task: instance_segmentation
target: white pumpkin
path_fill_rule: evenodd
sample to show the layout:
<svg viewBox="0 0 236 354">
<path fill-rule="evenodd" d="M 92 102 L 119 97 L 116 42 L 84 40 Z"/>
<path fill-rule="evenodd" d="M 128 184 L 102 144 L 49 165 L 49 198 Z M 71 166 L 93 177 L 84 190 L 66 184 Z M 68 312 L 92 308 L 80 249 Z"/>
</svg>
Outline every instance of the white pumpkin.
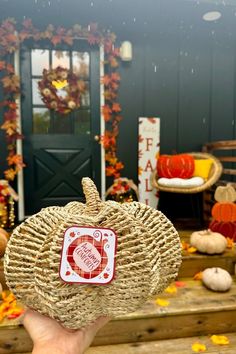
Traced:
<svg viewBox="0 0 236 354">
<path fill-rule="evenodd" d="M 233 203 L 236 199 L 236 192 L 234 187 L 229 183 L 225 186 L 219 186 L 217 187 L 215 192 L 214 197 L 217 202 L 231 202 Z"/>
<path fill-rule="evenodd" d="M 210 289 L 214 291 L 224 292 L 230 289 L 232 284 L 232 278 L 230 274 L 225 270 L 221 268 L 217 267 L 213 268 L 209 268 L 205 269 L 202 273 L 202 281 L 205 286 Z"/>
<path fill-rule="evenodd" d="M 208 230 L 197 231 L 192 233 L 190 237 L 190 242 L 191 246 L 195 247 L 198 251 L 202 253 L 213 254 L 220 254 L 224 252 L 227 247 L 227 241 L 225 237 L 219 233 L 215 232 L 212 231 L 208 229 Z"/>
</svg>

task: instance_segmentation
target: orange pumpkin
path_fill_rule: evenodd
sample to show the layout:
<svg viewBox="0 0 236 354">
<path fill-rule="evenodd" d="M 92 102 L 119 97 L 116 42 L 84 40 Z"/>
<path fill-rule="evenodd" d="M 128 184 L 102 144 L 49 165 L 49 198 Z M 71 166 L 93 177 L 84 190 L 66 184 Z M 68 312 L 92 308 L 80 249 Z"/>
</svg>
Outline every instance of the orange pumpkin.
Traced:
<svg viewBox="0 0 236 354">
<path fill-rule="evenodd" d="M 2 235 L 6 236 L 7 240 L 9 236 L 9 235 L 7 231 L 4 229 L 0 227 L 0 237 Z"/>
<path fill-rule="evenodd" d="M 4 256 L 2 255 L 4 255 L 8 240 L 8 239 L 2 232 L 0 235 L 0 258 Z"/>
<path fill-rule="evenodd" d="M 235 204 L 231 202 L 218 202 L 213 206 L 212 211 L 212 215 L 215 220 L 220 221 L 226 222 L 230 221 L 232 222 L 236 221 L 236 204 Z"/>
<path fill-rule="evenodd" d="M 186 178 L 184 179 L 190 178 L 193 176 L 194 168 L 194 157 L 188 154 L 178 154 L 176 155 L 160 155 L 157 162 L 157 167 L 158 177 L 173 178 Z"/>
</svg>

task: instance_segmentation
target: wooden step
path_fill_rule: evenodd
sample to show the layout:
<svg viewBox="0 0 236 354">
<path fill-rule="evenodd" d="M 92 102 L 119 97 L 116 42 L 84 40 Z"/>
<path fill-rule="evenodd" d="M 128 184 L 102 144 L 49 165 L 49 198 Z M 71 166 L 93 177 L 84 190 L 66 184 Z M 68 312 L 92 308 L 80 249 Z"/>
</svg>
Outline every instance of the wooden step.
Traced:
<svg viewBox="0 0 236 354">
<path fill-rule="evenodd" d="M 197 253 L 190 254 L 185 251 L 182 252 L 182 263 L 179 272 L 178 277 L 193 277 L 197 273 L 207 268 L 212 267 L 220 267 L 228 271 L 231 275 L 235 275 L 236 253 L 236 248 L 232 249 L 227 249 L 223 254 L 219 255 L 209 255 Z"/>
<path fill-rule="evenodd" d="M 219 255 L 210 255 L 198 253 L 198 252 L 191 254 L 185 251 L 182 252 L 182 264 L 179 271 L 179 277 L 193 277 L 197 273 L 209 267 L 220 267 L 226 270 L 233 275 L 235 274 L 236 254 L 236 246 L 232 249 L 227 249 L 223 254 Z M 189 243 L 191 233 L 194 232 L 191 230 L 178 230 L 181 240 L 185 241 Z"/>
<path fill-rule="evenodd" d="M 213 344 L 210 339 L 210 336 L 184 338 L 168 340 L 164 340 L 148 342 L 132 343 L 127 344 L 113 345 L 94 347 L 89 348 L 86 352 L 86 354 L 122 354 L 120 353 L 129 354 L 188 354 L 192 353 L 192 344 L 197 342 L 205 345 L 207 350 L 206 349 L 205 353 L 224 354 L 224 353 L 231 354 L 236 354 L 236 333 L 229 333 L 225 335 L 229 338 L 230 344 L 221 346 Z"/>
<path fill-rule="evenodd" d="M 169 306 L 163 308 L 155 303 L 157 296 L 145 304 L 142 309 L 134 313 L 120 317 L 110 322 L 99 331 L 93 343 L 94 346 L 155 341 L 165 339 L 170 339 L 222 333 L 236 332 L 236 283 L 234 282 L 230 291 L 226 293 L 216 293 L 208 290 L 203 287 L 200 281 L 194 281 L 190 279 L 183 279 L 185 286 L 178 289 L 176 294 L 166 294 L 158 295 L 158 298 L 169 300 Z M 5 353 L 29 352 L 32 348 L 32 344 L 26 332 L 22 326 L 19 326 L 15 320 L 5 321 L 0 325 L 0 353 Z"/>
<path fill-rule="evenodd" d="M 227 333 L 222 335 L 226 335 L 230 343 L 227 345 L 217 345 L 212 343 L 209 336 L 194 337 L 175 339 L 146 342 L 129 343 L 125 344 L 90 347 L 84 354 L 149 354 L 188 354 L 192 353 L 192 343 L 200 343 L 205 345 L 206 349 L 205 353 L 212 354 L 236 354 L 236 333 Z M 16 353 L 14 354 L 29 354 L 32 352 Z"/>
</svg>

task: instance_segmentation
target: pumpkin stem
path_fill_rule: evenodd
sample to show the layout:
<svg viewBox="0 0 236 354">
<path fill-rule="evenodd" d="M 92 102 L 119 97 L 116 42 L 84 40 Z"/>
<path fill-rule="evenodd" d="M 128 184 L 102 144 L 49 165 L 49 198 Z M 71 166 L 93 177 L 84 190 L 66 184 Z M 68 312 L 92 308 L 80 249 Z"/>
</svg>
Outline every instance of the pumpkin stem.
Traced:
<svg viewBox="0 0 236 354">
<path fill-rule="evenodd" d="M 86 177 L 84 178 L 82 178 L 82 183 L 83 191 L 85 195 L 86 201 L 86 206 L 87 212 L 91 215 L 96 215 L 100 210 L 100 209 L 102 202 L 100 198 L 99 194 L 96 187 L 94 183 L 90 178 Z"/>
</svg>

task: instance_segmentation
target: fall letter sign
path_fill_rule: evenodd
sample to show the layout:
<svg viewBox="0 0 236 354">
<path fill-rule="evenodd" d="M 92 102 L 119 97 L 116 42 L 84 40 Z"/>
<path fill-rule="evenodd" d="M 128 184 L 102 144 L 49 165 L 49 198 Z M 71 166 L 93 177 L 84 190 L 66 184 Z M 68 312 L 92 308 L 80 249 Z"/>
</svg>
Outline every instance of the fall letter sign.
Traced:
<svg viewBox="0 0 236 354">
<path fill-rule="evenodd" d="M 115 266 L 116 240 L 116 235 L 113 230 L 105 228 L 98 228 L 88 227 L 74 226 L 67 229 L 64 236 L 63 246 L 61 258 L 60 271 L 60 276 L 63 281 L 70 283 L 72 283 L 106 284 L 112 281 L 114 276 Z"/>
<path fill-rule="evenodd" d="M 158 202 L 159 198 L 156 190 L 152 186 L 150 180 L 151 175 L 156 168 L 156 164 L 157 158 L 159 154 L 160 144 L 160 118 L 151 118 L 139 117 L 139 137 L 138 154 L 139 152 L 138 161 L 139 187 L 139 201 L 152 207 L 156 209 Z"/>
</svg>

